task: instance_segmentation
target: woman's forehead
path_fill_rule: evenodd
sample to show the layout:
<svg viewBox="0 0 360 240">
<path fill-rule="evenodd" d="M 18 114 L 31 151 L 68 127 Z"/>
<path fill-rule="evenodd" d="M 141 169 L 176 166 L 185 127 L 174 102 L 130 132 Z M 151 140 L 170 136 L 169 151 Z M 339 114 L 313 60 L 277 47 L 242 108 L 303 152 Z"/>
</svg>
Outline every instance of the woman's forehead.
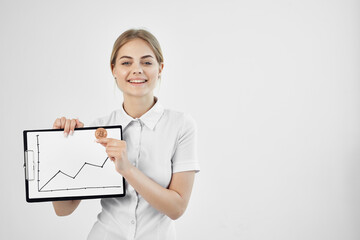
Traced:
<svg viewBox="0 0 360 240">
<path fill-rule="evenodd" d="M 132 40 L 131 40 L 122 46 L 119 50 L 119 57 L 121 57 L 121 55 L 131 56 L 132 57 L 141 57 L 146 55 L 150 55 L 154 57 L 155 55 L 150 45 L 145 41 L 141 39 L 134 39 Z"/>
</svg>

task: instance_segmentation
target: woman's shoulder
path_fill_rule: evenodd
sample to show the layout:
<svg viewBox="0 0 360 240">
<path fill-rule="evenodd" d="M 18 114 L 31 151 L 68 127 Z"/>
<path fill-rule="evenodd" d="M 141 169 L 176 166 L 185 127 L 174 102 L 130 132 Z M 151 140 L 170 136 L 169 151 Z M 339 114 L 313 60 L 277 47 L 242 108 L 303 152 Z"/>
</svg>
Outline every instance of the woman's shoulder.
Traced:
<svg viewBox="0 0 360 240">
<path fill-rule="evenodd" d="M 184 119 L 193 119 L 191 115 L 192 114 L 190 114 L 186 112 L 181 111 L 168 108 L 164 108 L 164 114 L 169 116 L 170 117 Z"/>
<path fill-rule="evenodd" d="M 183 127 L 196 127 L 196 123 L 194 118 L 193 118 L 191 114 L 173 109 L 165 108 L 164 111 L 164 117 L 166 121 L 169 121 L 169 123 L 175 123 Z"/>
</svg>

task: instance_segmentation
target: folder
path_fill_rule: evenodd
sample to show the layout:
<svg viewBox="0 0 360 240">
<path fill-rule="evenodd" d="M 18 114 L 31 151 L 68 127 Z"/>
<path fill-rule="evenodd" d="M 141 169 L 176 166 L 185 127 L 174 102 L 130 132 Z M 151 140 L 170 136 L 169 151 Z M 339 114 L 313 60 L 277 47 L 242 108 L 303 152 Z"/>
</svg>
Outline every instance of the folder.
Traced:
<svg viewBox="0 0 360 240">
<path fill-rule="evenodd" d="M 24 150 L 24 162 L 25 180 L 26 202 L 39 202 L 82 199 L 121 197 L 125 196 L 125 180 L 115 169 L 115 165 L 106 154 L 105 147 L 95 141 L 95 132 L 97 128 L 105 128 L 107 132 L 107 137 L 122 140 L 122 128 L 120 124 L 113 126 L 101 126 L 80 128 L 76 128 L 73 134 L 65 137 L 62 129 L 23 130 Z"/>
</svg>

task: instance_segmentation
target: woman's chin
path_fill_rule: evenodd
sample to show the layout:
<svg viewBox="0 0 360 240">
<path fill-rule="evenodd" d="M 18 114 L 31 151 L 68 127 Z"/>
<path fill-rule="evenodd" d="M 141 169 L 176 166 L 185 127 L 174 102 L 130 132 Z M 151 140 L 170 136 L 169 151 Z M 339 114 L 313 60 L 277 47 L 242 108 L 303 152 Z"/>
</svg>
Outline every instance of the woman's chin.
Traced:
<svg viewBox="0 0 360 240">
<path fill-rule="evenodd" d="M 138 98 L 142 98 L 153 97 L 153 91 L 148 91 L 135 90 L 131 91 L 123 91 L 124 98 L 129 97 L 135 98 L 134 97 Z"/>
</svg>

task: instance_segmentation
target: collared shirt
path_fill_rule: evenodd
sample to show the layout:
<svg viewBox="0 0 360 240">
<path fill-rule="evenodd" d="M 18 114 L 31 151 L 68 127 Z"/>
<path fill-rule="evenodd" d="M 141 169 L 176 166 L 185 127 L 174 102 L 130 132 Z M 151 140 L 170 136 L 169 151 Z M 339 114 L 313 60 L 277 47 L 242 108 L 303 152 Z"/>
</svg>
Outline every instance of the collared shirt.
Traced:
<svg viewBox="0 0 360 240">
<path fill-rule="evenodd" d="M 194 121 L 189 115 L 179 112 L 163 108 L 158 100 L 153 107 L 141 117 L 134 119 L 125 112 L 123 108 L 113 111 L 109 116 L 98 119 L 91 124 L 93 126 L 122 125 L 123 131 L 123 139 L 127 144 L 127 151 L 129 161 L 146 175 L 166 189 L 169 185 L 173 173 L 193 170 L 197 172 L 200 170 L 196 150 L 196 126 Z M 88 240 L 128 240 L 132 239 L 141 240 L 169 240 L 176 239 L 173 221 L 167 216 L 154 208 L 134 190 L 132 186 L 126 183 L 126 196 L 121 198 L 107 198 L 101 199 L 102 211 L 98 214 L 98 218 L 91 231 L 88 236 Z"/>
</svg>

